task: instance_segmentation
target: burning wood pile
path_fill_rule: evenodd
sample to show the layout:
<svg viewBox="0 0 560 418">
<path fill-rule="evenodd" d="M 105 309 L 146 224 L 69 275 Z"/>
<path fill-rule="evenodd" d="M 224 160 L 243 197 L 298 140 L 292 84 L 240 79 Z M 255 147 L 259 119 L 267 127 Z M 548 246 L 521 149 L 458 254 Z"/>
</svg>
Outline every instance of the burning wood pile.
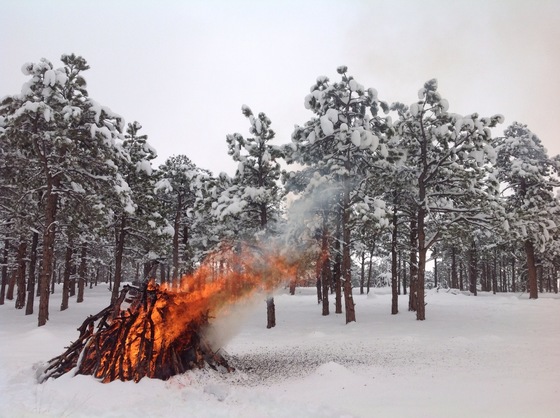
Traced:
<svg viewBox="0 0 560 418">
<path fill-rule="evenodd" d="M 259 290 L 269 291 L 293 274 L 294 267 L 278 257 L 257 257 L 245 255 L 235 257 L 235 262 L 224 264 L 221 259 L 217 270 L 215 258 L 207 261 L 194 275 L 182 278 L 180 285 L 176 287 L 151 281 L 139 288 L 128 285 L 124 286 L 117 301 L 95 315 L 88 317 L 78 329 L 79 337 L 60 355 L 50 360 L 39 378 L 40 383 L 72 371 L 76 374 L 92 375 L 105 383 L 118 379 L 137 382 L 144 377 L 166 379 L 195 368 L 209 367 L 216 370 L 229 372 L 234 370 L 221 350 L 213 348 L 205 336 L 213 316 L 226 313 L 228 306 L 245 298 Z"/>
</svg>

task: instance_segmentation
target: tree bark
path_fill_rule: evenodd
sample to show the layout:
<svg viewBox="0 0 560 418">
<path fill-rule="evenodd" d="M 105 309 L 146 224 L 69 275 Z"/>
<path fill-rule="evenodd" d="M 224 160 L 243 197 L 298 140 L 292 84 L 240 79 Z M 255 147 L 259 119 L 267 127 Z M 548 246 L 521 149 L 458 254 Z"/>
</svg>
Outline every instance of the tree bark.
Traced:
<svg viewBox="0 0 560 418">
<path fill-rule="evenodd" d="M 275 327 L 276 323 L 274 298 L 272 296 L 268 296 L 266 301 L 267 307 L 267 328 L 269 329 Z"/>
<path fill-rule="evenodd" d="M 333 279 L 335 291 L 335 314 L 342 314 L 342 297 L 341 288 L 342 290 L 341 281 L 341 247 L 340 243 L 341 239 L 340 230 L 341 217 L 339 215 L 337 219 L 336 235 L 335 246 L 334 244 L 335 252 L 335 259 L 333 267 Z"/>
<path fill-rule="evenodd" d="M 0 305 L 3 305 L 5 303 L 6 287 L 8 283 L 8 257 L 9 253 L 8 251 L 9 243 L 9 239 L 5 239 L 4 244 L 2 264 L 1 272 L 0 295 Z"/>
<path fill-rule="evenodd" d="M 63 311 L 69 308 L 70 285 L 70 279 L 72 271 L 73 242 L 71 237 L 69 237 L 65 253 L 65 258 L 63 278 L 62 288 L 61 303 L 60 310 Z"/>
<path fill-rule="evenodd" d="M 115 261 L 115 270 L 114 277 L 111 300 L 112 304 L 116 303 L 120 292 L 120 287 L 122 276 L 122 263 L 124 251 L 124 244 L 126 232 L 126 215 L 122 214 L 116 232 Z"/>
<path fill-rule="evenodd" d="M 537 275 L 535 258 L 535 254 L 533 242 L 529 239 L 527 239 L 524 244 L 525 254 L 526 252 L 528 275 L 528 283 L 529 299 L 538 299 Z"/>
<path fill-rule="evenodd" d="M 178 286 L 179 274 L 179 231 L 181 219 L 182 209 L 183 211 L 182 195 L 179 193 L 177 204 L 174 221 L 174 233 L 172 243 L 173 246 L 172 251 L 172 258 L 173 268 L 172 281 L 173 287 Z"/>
<path fill-rule="evenodd" d="M 456 247 L 452 245 L 451 250 L 451 287 L 455 289 L 459 288 L 458 283 L 457 271 L 456 254 Z"/>
<path fill-rule="evenodd" d="M 409 291 L 409 311 L 417 311 L 417 277 L 418 273 L 417 244 L 417 223 L 416 219 L 412 216 L 410 224 L 410 258 Z"/>
<path fill-rule="evenodd" d="M 469 289 L 471 293 L 475 296 L 477 296 L 477 256 L 476 245 L 473 239 L 471 244 L 471 248 L 469 250 Z"/>
<path fill-rule="evenodd" d="M 329 307 L 329 300 L 328 287 L 331 280 L 330 258 L 329 253 L 329 245 L 328 232 L 327 219 L 325 215 L 323 218 L 323 228 L 321 242 L 321 269 L 320 274 L 322 285 L 322 315 L 326 316 L 330 314 Z"/>
<path fill-rule="evenodd" d="M 26 310 L 25 314 L 29 315 L 33 314 L 34 305 L 35 289 L 36 276 L 37 254 L 37 250 L 38 246 L 39 236 L 38 232 L 33 232 L 32 241 L 30 260 L 29 272 L 28 277 L 28 285 L 27 289 L 28 293 L 27 299 Z"/>
<path fill-rule="evenodd" d="M 418 210 L 418 274 L 415 288 L 416 294 L 416 314 L 417 320 L 425 320 L 425 301 L 424 297 L 425 277 L 427 253 L 428 249 L 426 245 L 425 228 L 424 221 L 425 223 L 425 211 L 422 203 Z M 423 203 L 423 198 L 420 199 Z"/>
<path fill-rule="evenodd" d="M 351 239 L 350 216 L 350 202 L 349 187 L 346 185 L 343 197 L 343 209 L 342 230 L 343 234 L 342 247 L 342 274 L 344 281 L 344 297 L 346 317 L 346 323 L 352 322 L 356 322 L 355 305 L 353 301 L 351 273 L 351 260 L 350 247 Z"/>
<path fill-rule="evenodd" d="M 50 287 L 53 271 L 54 251 L 54 247 L 56 232 L 56 220 L 58 205 L 58 195 L 55 189 L 59 187 L 61 181 L 56 177 L 51 179 L 47 183 L 46 201 L 45 210 L 45 226 L 43 234 L 43 252 L 39 283 L 39 301 L 38 326 L 44 326 L 49 318 L 49 309 Z"/>
<path fill-rule="evenodd" d="M 22 309 L 25 307 L 26 287 L 25 279 L 26 275 L 26 264 L 27 242 L 22 238 L 18 246 L 17 259 L 17 295 L 15 303 L 15 309 Z"/>
<path fill-rule="evenodd" d="M 76 302 L 79 303 L 83 302 L 84 298 L 84 292 L 86 279 L 87 265 L 87 243 L 81 243 L 80 265 L 78 271 L 78 289 L 77 298 Z"/>
<path fill-rule="evenodd" d="M 365 275 L 365 250 L 361 252 L 360 262 L 361 266 L 360 283 L 360 295 L 364 295 Z"/>
<path fill-rule="evenodd" d="M 393 224 L 391 242 L 391 281 L 392 295 L 391 314 L 396 315 L 398 312 L 398 297 L 399 289 L 397 277 L 398 273 L 398 254 L 397 250 L 398 228 L 398 220 L 397 209 L 396 192 L 394 201 L 392 223 Z"/>
</svg>

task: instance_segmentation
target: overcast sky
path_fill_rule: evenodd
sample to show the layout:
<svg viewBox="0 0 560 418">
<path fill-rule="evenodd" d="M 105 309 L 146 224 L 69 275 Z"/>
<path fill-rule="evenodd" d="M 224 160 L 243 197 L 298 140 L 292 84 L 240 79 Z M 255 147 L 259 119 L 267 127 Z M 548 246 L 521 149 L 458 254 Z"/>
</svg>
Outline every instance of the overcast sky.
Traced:
<svg viewBox="0 0 560 418">
<path fill-rule="evenodd" d="M 440 94 L 450 102 L 449 111 L 462 114 L 477 112 L 485 117 L 499 113 L 505 116 L 504 128 L 514 121 L 526 123 L 541 139 L 552 156 L 560 153 L 558 130 L 560 115 L 560 0 L 363 0 L 315 1 L 163 0 L 153 1 L 131 0 L 0 0 L 0 96 L 19 93 L 22 85 L 27 79 L 21 72 L 22 65 L 45 57 L 59 67 L 62 53 L 75 53 L 84 57 L 92 68 L 84 74 L 91 98 L 123 116 L 127 122 L 139 121 L 159 155 L 156 166 L 173 154 L 186 154 L 196 164 L 217 174 L 223 170 L 233 175 L 235 165 L 227 154 L 225 135 L 236 132 L 248 137 L 248 122 L 241 113 L 241 106 L 246 103 L 256 113 L 263 111 L 270 117 L 279 143 L 288 143 L 294 124 L 302 124 L 313 115 L 303 107 L 303 100 L 317 76 L 324 75 L 337 80 L 336 67 L 347 64 L 350 73 L 364 86 L 377 88 L 381 100 L 411 103 L 417 99 L 417 92 L 428 79 L 438 78 Z"/>
</svg>

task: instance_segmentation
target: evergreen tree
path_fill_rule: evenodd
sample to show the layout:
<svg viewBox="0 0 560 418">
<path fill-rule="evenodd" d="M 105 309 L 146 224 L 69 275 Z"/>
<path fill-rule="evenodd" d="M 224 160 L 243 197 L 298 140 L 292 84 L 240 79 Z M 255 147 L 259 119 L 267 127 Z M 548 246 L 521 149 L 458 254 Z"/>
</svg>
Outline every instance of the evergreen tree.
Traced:
<svg viewBox="0 0 560 418">
<path fill-rule="evenodd" d="M 278 160 L 284 157 L 281 148 L 270 143 L 275 138 L 275 133 L 270 127 L 271 121 L 262 111 L 256 118 L 249 107 L 244 105 L 241 112 L 250 122 L 249 133 L 254 136 L 245 138 L 240 134 L 236 133 L 227 136 L 228 153 L 238 164 L 238 168 L 232 182 L 232 186 L 222 194 L 223 200 L 222 216 L 226 213 L 230 216 L 236 217 L 242 226 L 242 230 L 237 238 L 250 242 L 258 241 L 273 236 L 277 233 L 281 212 L 281 202 L 284 194 L 279 184 L 281 172 Z M 267 300 L 267 328 L 275 327 L 274 300 L 270 295 Z"/>
<path fill-rule="evenodd" d="M 416 295 L 417 320 L 425 320 L 424 289 L 427 257 L 428 251 L 442 235 L 449 226 L 458 223 L 470 224 L 482 227 L 493 219 L 488 211 L 490 203 L 495 201 L 497 182 L 490 171 L 490 164 L 495 157 L 495 153 L 491 145 L 491 128 L 503 120 L 499 115 L 488 118 L 482 118 L 477 114 L 472 114 L 465 117 L 447 112 L 449 103 L 437 92 L 437 80 L 429 80 L 419 92 L 419 100 L 409 107 L 397 106 L 399 118 L 395 125 L 400 143 L 406 154 L 406 167 L 414 181 L 414 224 L 410 232 L 416 230 L 417 234 L 410 233 L 416 243 L 418 258 L 416 288 L 411 287 L 411 292 Z M 411 258 L 411 265 L 416 262 Z"/>
<path fill-rule="evenodd" d="M 375 210 L 375 196 L 371 196 L 367 193 L 368 187 L 367 180 L 376 180 L 366 175 L 377 159 L 385 157 L 388 151 L 384 141 L 379 142 L 387 128 L 386 121 L 378 115 L 380 106 L 386 111 L 388 107 L 377 99 L 377 92 L 371 88 L 367 90 L 351 76 L 347 75 L 347 68 L 343 66 L 336 70 L 341 76 L 340 82 L 332 83 L 326 76 L 319 77 L 305 100 L 305 107 L 316 115 L 302 126 L 297 126 L 292 135 L 292 144 L 286 147 L 287 162 L 305 166 L 314 174 L 305 176 L 313 184 L 325 183 L 334 185 L 331 196 L 336 196 L 340 229 L 340 235 L 335 242 L 341 242 L 341 259 L 340 270 L 344 284 L 344 298 L 347 323 L 356 320 L 352 291 L 351 264 L 351 239 L 353 206 L 359 202 L 371 212 Z M 339 275 L 335 269 L 335 279 Z M 335 259 L 335 268 L 338 264 Z"/>
<path fill-rule="evenodd" d="M 509 219 L 505 219 L 505 227 L 512 236 L 523 243 L 526 258 L 528 274 L 528 286 L 530 298 L 534 299 L 538 298 L 537 275 L 537 259 L 539 251 L 544 253 L 547 245 L 551 240 L 553 232 L 557 229 L 557 224 L 553 221 L 560 215 L 560 204 L 554 194 L 554 189 L 560 186 L 558 179 L 559 166 L 557 161 L 548 157 L 547 152 L 539 138 L 524 125 L 519 123 L 515 122 L 504 131 L 504 136 L 496 140 L 498 179 L 504 183 L 503 194 Z"/>
<path fill-rule="evenodd" d="M 5 98 L 0 105 L 0 115 L 3 119 L 2 141 L 8 141 L 28 157 L 28 166 L 36 171 L 36 177 L 41 184 L 38 188 L 43 216 L 42 257 L 39 284 L 40 295 L 38 325 L 44 325 L 48 319 L 49 297 L 49 287 L 53 270 L 53 257 L 60 205 L 60 195 L 80 188 L 94 192 L 97 184 L 102 183 L 112 188 L 115 183 L 116 166 L 114 162 L 126 157 L 120 143 L 123 122 L 121 117 L 89 98 L 82 73 L 89 68 L 84 58 L 73 55 L 62 55 L 63 68 L 55 69 L 48 60 L 43 59 L 38 63 L 24 65 L 23 72 L 32 78 L 23 86 L 21 94 Z"/>
</svg>

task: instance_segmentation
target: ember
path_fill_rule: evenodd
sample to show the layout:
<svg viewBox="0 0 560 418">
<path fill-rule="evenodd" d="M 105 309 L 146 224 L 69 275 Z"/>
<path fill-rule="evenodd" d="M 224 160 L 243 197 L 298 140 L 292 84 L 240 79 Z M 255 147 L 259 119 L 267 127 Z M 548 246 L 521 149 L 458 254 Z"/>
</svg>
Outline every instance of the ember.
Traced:
<svg viewBox="0 0 560 418">
<path fill-rule="evenodd" d="M 178 288 L 165 284 L 158 285 L 151 280 L 140 288 L 128 285 L 124 286 L 117 301 L 100 312 L 87 318 L 78 329 L 80 333 L 78 339 L 70 345 L 64 353 L 50 360 L 39 378 L 42 383 L 50 378 L 56 378 L 72 370 L 77 374 L 93 375 L 105 383 L 118 379 L 138 381 L 146 376 L 166 380 L 172 376 L 195 368 L 210 367 L 216 370 L 233 371 L 220 349 L 215 350 L 204 337 L 213 315 L 223 312 L 227 306 L 260 290 L 268 291 L 277 286 L 294 273 L 295 266 L 278 257 L 231 256 L 226 264 L 221 258 L 217 272 L 215 258 L 210 258 L 195 274 L 183 278 Z"/>
</svg>

